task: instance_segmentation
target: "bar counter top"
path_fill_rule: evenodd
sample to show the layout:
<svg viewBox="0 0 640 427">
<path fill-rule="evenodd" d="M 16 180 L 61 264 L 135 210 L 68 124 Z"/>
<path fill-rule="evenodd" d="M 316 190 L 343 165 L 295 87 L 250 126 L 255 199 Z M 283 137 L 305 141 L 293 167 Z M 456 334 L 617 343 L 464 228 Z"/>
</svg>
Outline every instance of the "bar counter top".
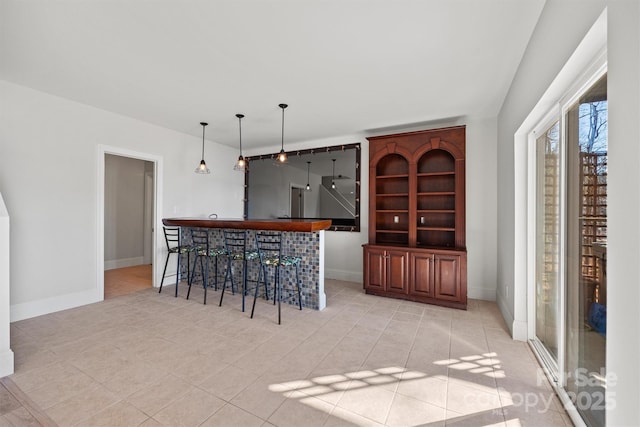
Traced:
<svg viewBox="0 0 640 427">
<path fill-rule="evenodd" d="M 287 231 L 294 232 L 310 232 L 326 230 L 331 226 L 331 220 L 305 219 L 251 219 L 231 218 L 227 219 L 223 218 L 219 219 L 215 219 L 206 217 L 185 217 L 181 218 L 163 218 L 162 223 L 167 226 L 195 227 L 208 228 L 244 229 L 259 230 Z"/>
</svg>

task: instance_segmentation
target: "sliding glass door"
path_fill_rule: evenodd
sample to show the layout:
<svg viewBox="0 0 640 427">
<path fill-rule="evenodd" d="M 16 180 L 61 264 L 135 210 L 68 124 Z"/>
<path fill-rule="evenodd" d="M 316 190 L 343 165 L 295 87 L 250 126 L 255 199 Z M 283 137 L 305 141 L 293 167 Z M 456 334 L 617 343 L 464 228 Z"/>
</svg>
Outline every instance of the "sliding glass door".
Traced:
<svg viewBox="0 0 640 427">
<path fill-rule="evenodd" d="M 607 181 L 607 80 L 605 75 L 589 88 L 566 112 L 567 168 L 567 233 L 566 274 L 567 301 L 565 369 L 567 373 L 565 387 L 587 425 L 601 426 L 605 424 L 605 398 L 606 294 Z"/>
<path fill-rule="evenodd" d="M 534 349 L 545 363 L 587 426 L 605 426 L 606 354 L 606 271 L 608 139 L 607 134 L 607 79 L 605 74 L 594 79 L 560 108 L 557 119 L 549 120 L 531 138 L 535 151 L 532 200 L 535 200 L 535 235 L 535 262 L 532 285 L 534 333 L 531 338 Z"/>
</svg>

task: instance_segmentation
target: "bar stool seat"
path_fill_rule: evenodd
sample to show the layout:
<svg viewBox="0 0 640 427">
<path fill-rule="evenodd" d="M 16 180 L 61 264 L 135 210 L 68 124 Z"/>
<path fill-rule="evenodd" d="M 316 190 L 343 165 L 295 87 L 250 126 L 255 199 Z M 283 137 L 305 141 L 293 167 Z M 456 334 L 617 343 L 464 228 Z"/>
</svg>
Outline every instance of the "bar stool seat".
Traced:
<svg viewBox="0 0 640 427">
<path fill-rule="evenodd" d="M 301 262 L 302 258 L 297 256 L 284 255 L 279 258 L 276 257 L 265 259 L 264 262 L 265 265 L 274 266 L 279 266 L 283 267 L 296 265 L 297 263 Z"/>
</svg>

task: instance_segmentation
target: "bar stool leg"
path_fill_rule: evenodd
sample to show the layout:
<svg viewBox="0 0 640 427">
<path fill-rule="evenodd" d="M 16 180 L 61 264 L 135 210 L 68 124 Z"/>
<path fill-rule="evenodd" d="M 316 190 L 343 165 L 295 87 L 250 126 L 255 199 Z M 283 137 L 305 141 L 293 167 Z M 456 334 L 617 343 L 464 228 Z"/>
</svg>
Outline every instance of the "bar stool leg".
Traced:
<svg viewBox="0 0 640 427">
<path fill-rule="evenodd" d="M 203 304 L 206 305 L 207 293 L 208 282 L 209 262 L 209 258 L 207 258 L 207 260 L 205 264 L 205 274 L 203 280 L 204 296 L 204 300 Z"/>
<path fill-rule="evenodd" d="M 159 288 L 159 293 L 161 293 L 165 276 L 168 263 L 171 252 L 168 252 L 167 255 L 165 262 L 162 278 L 160 287 Z"/>
<path fill-rule="evenodd" d="M 191 273 L 191 277 L 188 281 L 188 291 L 186 299 L 188 300 L 190 295 L 191 287 L 192 284 L 194 279 L 196 270 L 196 266 L 198 259 L 199 258 L 200 258 L 201 272 L 205 271 L 204 270 L 203 267 L 202 260 L 197 254 L 194 260 L 193 268 Z"/>
<path fill-rule="evenodd" d="M 232 258 L 228 257 L 227 264 L 227 268 L 225 272 L 225 277 L 219 303 L 219 306 L 221 306 L 223 301 L 224 293 L 226 288 L 227 280 L 227 279 L 230 275 L 230 277 L 232 292 L 233 294 L 233 278 L 231 264 L 231 259 Z"/>
<path fill-rule="evenodd" d="M 253 301 L 251 314 L 250 318 L 253 318 L 254 314 L 255 307 L 256 301 L 258 294 L 260 279 L 264 272 L 265 276 L 264 280 L 265 286 L 265 290 L 266 288 L 266 271 L 265 273 L 264 270 L 264 266 L 261 265 L 261 267 L 259 270 L 258 280 L 256 284 L 254 295 L 254 299 Z"/>
<path fill-rule="evenodd" d="M 180 273 L 180 262 L 181 254 L 180 249 L 177 253 L 177 265 L 176 278 L 175 295 L 173 296 L 177 297 L 178 293 L 178 288 Z"/>
<path fill-rule="evenodd" d="M 245 297 L 246 293 L 247 273 L 247 263 L 246 256 L 243 256 L 243 261 L 242 259 L 243 264 L 242 281 L 242 312 L 246 311 L 245 310 Z M 257 283 L 256 286 L 257 288 Z"/>
<path fill-rule="evenodd" d="M 278 323 L 280 326 L 281 322 L 281 308 L 282 290 L 280 269 L 279 264 L 276 268 L 276 287 L 278 295 Z"/>
<path fill-rule="evenodd" d="M 299 275 L 299 267 L 298 263 L 295 264 L 296 274 L 296 283 L 298 295 L 299 305 L 299 309 L 302 310 L 301 297 L 301 293 Z"/>
</svg>

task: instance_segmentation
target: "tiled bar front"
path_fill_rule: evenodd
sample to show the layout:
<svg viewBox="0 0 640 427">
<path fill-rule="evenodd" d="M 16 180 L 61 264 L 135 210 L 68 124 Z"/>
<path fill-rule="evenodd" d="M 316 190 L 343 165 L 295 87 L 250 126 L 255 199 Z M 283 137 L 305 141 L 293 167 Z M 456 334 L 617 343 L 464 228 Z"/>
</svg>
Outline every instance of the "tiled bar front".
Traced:
<svg viewBox="0 0 640 427">
<path fill-rule="evenodd" d="M 323 272 L 324 256 L 324 230 L 309 232 L 282 232 L 282 255 L 294 255 L 301 258 L 299 269 L 303 307 L 320 310 L 326 306 L 326 298 L 324 290 L 324 276 Z M 295 267 L 281 267 L 281 282 L 283 286 L 283 297 L 282 301 L 294 305 L 298 304 L 295 283 Z M 260 265 L 258 258 L 247 261 L 247 272 L 249 296 L 253 298 L 253 287 L 258 277 Z M 210 237 L 210 247 L 224 248 L 223 230 L 218 228 L 208 229 Z M 221 290 L 228 264 L 226 255 L 217 258 L 218 266 L 218 289 Z M 234 280 L 237 289 L 241 289 L 242 267 L 242 261 L 232 261 Z M 257 230 L 247 230 L 246 243 L 248 251 L 257 250 L 255 236 Z M 191 227 L 181 227 L 183 244 L 191 244 Z M 268 281 L 270 296 L 273 297 L 273 288 L 274 274 L 273 267 L 268 267 Z M 181 277 L 187 278 L 187 255 L 183 254 L 181 260 Z M 213 285 L 215 268 L 214 261 L 210 259 L 209 270 L 209 286 Z M 201 270 L 199 264 L 196 268 L 195 279 L 193 286 L 202 286 Z M 260 285 L 259 295 L 264 296 L 264 287 Z M 190 269 L 194 269 L 194 258 L 192 254 Z M 226 292 L 230 291 L 228 282 Z"/>
</svg>

